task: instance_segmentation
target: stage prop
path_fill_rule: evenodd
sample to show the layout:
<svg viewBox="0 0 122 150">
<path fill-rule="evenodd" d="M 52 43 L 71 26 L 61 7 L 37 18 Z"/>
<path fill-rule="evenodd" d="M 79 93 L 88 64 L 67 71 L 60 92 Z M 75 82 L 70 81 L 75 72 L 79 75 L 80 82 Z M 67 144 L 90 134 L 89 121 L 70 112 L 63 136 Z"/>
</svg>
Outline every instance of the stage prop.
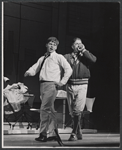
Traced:
<svg viewBox="0 0 122 150">
<path fill-rule="evenodd" d="M 11 129 L 12 126 L 12 130 L 13 129 L 17 122 L 23 122 L 24 117 L 28 123 L 28 127 L 27 128 L 31 127 L 32 118 L 31 118 L 30 114 L 27 113 L 26 110 L 25 106 L 26 102 L 30 100 L 30 98 L 34 99 L 34 95 L 33 94 L 29 94 L 29 92 L 28 87 L 27 87 L 22 83 L 18 82 L 20 83 L 16 83 L 11 85 L 7 85 L 5 89 L 4 87 L 3 93 L 4 99 L 3 106 L 4 104 L 4 118 L 5 120 L 3 121 L 7 121 Z M 14 124 L 10 123 L 9 119 L 11 116 L 12 114 L 14 118 Z M 28 116 L 31 120 L 31 121 L 28 120 Z"/>
</svg>

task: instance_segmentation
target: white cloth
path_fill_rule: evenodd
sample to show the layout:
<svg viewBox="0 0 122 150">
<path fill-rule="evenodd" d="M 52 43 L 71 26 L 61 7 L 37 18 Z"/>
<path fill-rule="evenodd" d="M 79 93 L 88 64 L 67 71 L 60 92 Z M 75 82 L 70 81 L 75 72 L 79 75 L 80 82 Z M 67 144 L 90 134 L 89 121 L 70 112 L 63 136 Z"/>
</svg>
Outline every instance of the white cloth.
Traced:
<svg viewBox="0 0 122 150">
<path fill-rule="evenodd" d="M 3 91 L 4 96 L 8 99 L 10 103 L 23 103 L 25 100 L 24 95 L 23 95 L 26 91 L 27 93 L 28 88 L 22 83 L 14 83 L 16 84 L 8 85 Z M 18 87 L 19 84 L 20 90 Z"/>
<path fill-rule="evenodd" d="M 5 82 L 8 81 L 10 80 L 8 79 L 10 78 L 4 77 L 3 78 Z"/>
<path fill-rule="evenodd" d="M 38 72 L 39 72 L 40 70 L 39 78 L 40 82 L 41 80 L 48 81 L 61 82 L 64 86 L 68 80 L 72 73 L 72 70 L 69 64 L 66 59 L 65 59 L 63 55 L 59 54 L 54 51 L 55 52 L 52 52 L 50 56 L 46 59 L 41 70 L 41 72 L 40 69 L 40 67 L 42 62 L 44 58 L 44 56 L 40 57 L 37 62 L 38 63 L 36 63 L 26 71 L 28 72 L 33 76 Z M 64 71 L 64 75 L 61 80 L 61 71 L 63 67 Z"/>
</svg>

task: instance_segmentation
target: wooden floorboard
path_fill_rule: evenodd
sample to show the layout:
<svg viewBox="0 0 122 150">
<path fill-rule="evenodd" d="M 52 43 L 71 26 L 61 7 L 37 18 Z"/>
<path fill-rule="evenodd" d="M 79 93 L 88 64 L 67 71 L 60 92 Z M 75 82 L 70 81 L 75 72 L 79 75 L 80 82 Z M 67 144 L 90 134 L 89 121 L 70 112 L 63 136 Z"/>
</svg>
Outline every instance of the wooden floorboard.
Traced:
<svg viewBox="0 0 122 150">
<path fill-rule="evenodd" d="M 86 147 L 110 147 L 114 148 L 115 147 L 119 148 L 120 144 L 120 136 L 119 134 L 105 133 L 87 134 L 83 134 L 83 138 L 82 140 L 74 141 L 72 142 L 68 141 L 70 134 L 67 134 L 61 133 L 60 136 L 64 145 L 63 147 L 81 147 L 79 148 Z M 23 135 L 22 134 L 18 135 L 4 135 L 3 138 L 3 148 L 24 148 L 22 147 L 29 148 L 36 148 L 51 147 L 49 148 L 56 147 L 60 147 L 58 143 L 56 141 L 50 142 L 39 142 L 35 141 L 35 138 L 38 137 L 38 134 L 27 134 Z"/>
</svg>

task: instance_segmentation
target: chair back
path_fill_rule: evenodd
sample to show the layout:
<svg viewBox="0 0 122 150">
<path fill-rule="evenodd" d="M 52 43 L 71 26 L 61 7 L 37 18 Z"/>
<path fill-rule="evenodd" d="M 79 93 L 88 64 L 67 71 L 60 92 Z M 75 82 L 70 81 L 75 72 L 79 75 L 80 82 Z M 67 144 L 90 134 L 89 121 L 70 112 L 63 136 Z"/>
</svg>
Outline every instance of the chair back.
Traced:
<svg viewBox="0 0 122 150">
<path fill-rule="evenodd" d="M 87 111 L 92 112 L 93 106 L 95 100 L 95 96 L 94 98 L 86 98 L 86 105 Z"/>
<path fill-rule="evenodd" d="M 34 99 L 35 99 L 35 95 L 33 94 L 25 93 L 27 94 L 24 94 L 25 99 L 27 99 L 28 103 L 28 104 L 30 107 L 31 109 L 33 107 Z"/>
</svg>

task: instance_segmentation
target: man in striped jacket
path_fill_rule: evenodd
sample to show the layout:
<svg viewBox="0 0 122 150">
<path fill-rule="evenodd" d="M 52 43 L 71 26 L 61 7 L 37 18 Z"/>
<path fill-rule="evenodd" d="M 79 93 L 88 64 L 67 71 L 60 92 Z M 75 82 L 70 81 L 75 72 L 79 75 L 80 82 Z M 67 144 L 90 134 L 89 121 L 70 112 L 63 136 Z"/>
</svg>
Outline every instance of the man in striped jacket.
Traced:
<svg viewBox="0 0 122 150">
<path fill-rule="evenodd" d="M 67 84 L 67 94 L 68 100 L 70 103 L 72 114 L 74 125 L 73 123 L 73 128 L 69 141 L 73 141 L 77 140 L 82 139 L 82 134 L 81 130 L 80 123 L 81 114 L 85 106 L 86 100 L 87 91 L 88 83 L 90 76 L 90 72 L 89 67 L 92 63 L 96 62 L 96 57 L 87 50 L 85 48 L 80 38 L 75 38 L 74 37 L 72 46 L 73 52 L 70 54 L 65 54 L 64 56 L 67 60 L 71 66 L 73 70 L 73 72 Z"/>
</svg>

